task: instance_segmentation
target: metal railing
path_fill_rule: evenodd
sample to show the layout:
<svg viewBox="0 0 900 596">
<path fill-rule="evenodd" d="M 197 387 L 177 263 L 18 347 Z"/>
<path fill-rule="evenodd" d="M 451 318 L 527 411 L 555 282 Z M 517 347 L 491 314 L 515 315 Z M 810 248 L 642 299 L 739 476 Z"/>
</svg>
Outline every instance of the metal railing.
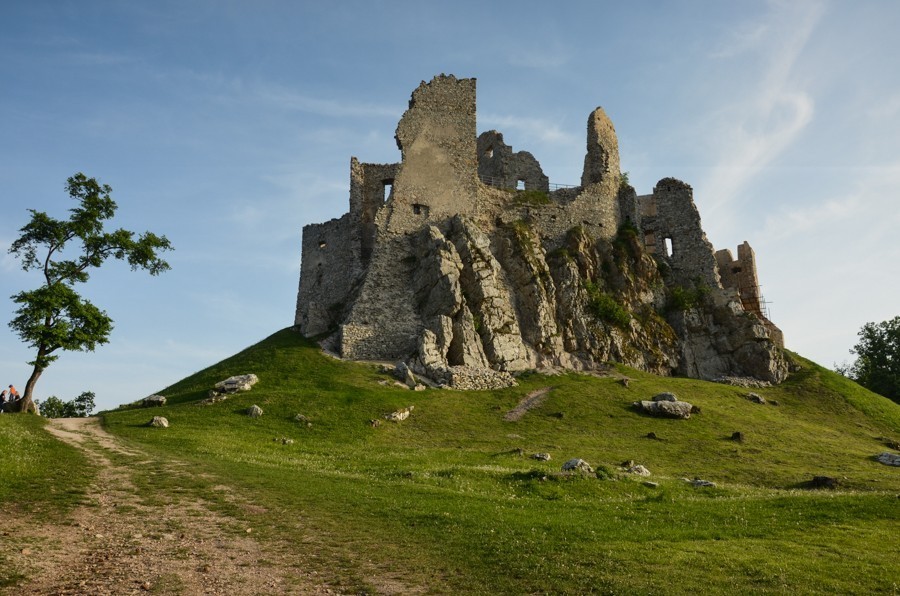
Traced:
<svg viewBox="0 0 900 596">
<path fill-rule="evenodd" d="M 479 178 L 483 183 L 496 188 L 505 188 L 516 189 L 505 184 L 506 180 L 504 179 L 487 176 L 479 175 Z M 554 183 L 549 183 L 548 187 L 551 192 L 560 189 L 577 188 L 581 185 L 577 185 Z"/>
</svg>

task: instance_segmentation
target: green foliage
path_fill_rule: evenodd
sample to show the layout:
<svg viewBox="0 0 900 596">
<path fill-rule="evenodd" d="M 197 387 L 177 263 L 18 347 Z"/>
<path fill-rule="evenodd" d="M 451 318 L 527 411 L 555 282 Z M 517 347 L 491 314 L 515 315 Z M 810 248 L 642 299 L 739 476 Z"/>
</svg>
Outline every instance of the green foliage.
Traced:
<svg viewBox="0 0 900 596">
<path fill-rule="evenodd" d="M 851 351 L 857 358 L 851 366 L 837 367 L 838 372 L 850 378 L 870 390 L 894 401 L 900 403 L 900 315 L 890 320 L 879 323 L 867 322 L 858 333 L 860 339 Z"/>
<path fill-rule="evenodd" d="M 69 401 L 64 401 L 55 396 L 50 396 L 46 400 L 38 402 L 40 414 L 46 418 L 61 418 L 84 417 L 90 416 L 95 406 L 95 393 L 88 391 L 82 393 L 73 400 Z"/>
<path fill-rule="evenodd" d="M 551 204 L 552 202 L 547 192 L 536 190 L 516 190 L 513 198 L 513 202 L 520 205 L 538 206 Z"/>
<path fill-rule="evenodd" d="M 678 285 L 674 286 L 669 289 L 669 294 L 667 304 L 667 310 L 674 311 L 681 311 L 693 309 L 701 305 L 710 292 L 710 287 L 703 283 L 698 283 L 695 286 L 690 288 Z"/>
<path fill-rule="evenodd" d="M 77 201 L 77 206 L 71 209 L 69 220 L 56 219 L 40 211 L 29 209 L 32 218 L 20 231 L 20 235 L 10 246 L 9 252 L 19 260 L 24 271 L 40 271 L 43 280 L 37 289 L 16 293 L 11 299 L 18 307 L 9 325 L 22 341 L 35 349 L 34 370 L 22 396 L 26 403 L 30 403 L 33 386 L 43 370 L 58 358 L 57 351 L 93 351 L 97 345 L 107 343 L 113 322 L 106 313 L 75 292 L 75 284 L 87 282 L 91 270 L 99 267 L 109 258 L 127 261 L 133 270 L 144 269 L 154 276 L 169 269 L 168 263 L 157 255 L 172 248 L 167 238 L 146 232 L 136 238 L 134 233 L 124 229 L 106 232 L 103 224 L 114 216 L 117 206 L 109 194 L 113 189 L 79 173 L 67 179 L 67 190 L 71 199 Z M 71 252 L 72 244 L 77 244 L 78 248 Z"/>
<path fill-rule="evenodd" d="M 621 328 L 628 328 L 632 318 L 630 313 L 610 295 L 601 291 L 595 284 L 589 281 L 585 281 L 584 285 L 588 295 L 588 309 L 591 314 L 599 320 Z"/>
<path fill-rule="evenodd" d="M 620 177 L 620 191 L 626 189 L 630 187 L 629 172 L 621 172 Z"/>
<path fill-rule="evenodd" d="M 146 409 L 107 413 L 107 429 L 161 457 L 189 462 L 193 486 L 166 474 L 135 474 L 146 494 L 217 499 L 222 512 L 253 525 L 255 537 L 281 544 L 314 541 L 317 556 L 308 562 L 354 580 L 360 573 L 389 576 L 401 592 L 423 585 L 444 593 L 499 594 L 556 593 L 891 593 L 896 590 L 892 559 L 900 546 L 897 470 L 873 462 L 870 456 L 884 448 L 878 437 L 900 437 L 900 407 L 828 371 L 802 360 L 803 370 L 781 386 L 755 390 L 780 406 L 751 404 L 744 389 L 684 378 L 663 378 L 621 367 L 618 372 L 632 379 L 627 389 L 613 379 L 570 374 L 556 376 L 522 375 L 519 387 L 495 391 L 409 390 L 377 384 L 387 378 L 374 366 L 331 360 L 295 332 L 284 331 L 159 393 L 170 398 L 165 414 L 172 424 L 164 434 L 146 427 Z M 684 421 L 651 418 L 634 412 L 630 402 L 668 390 L 702 408 L 703 414 Z M 246 371 L 261 377 L 252 391 L 210 406 L 196 405 L 216 381 Z M 502 420 L 528 393 L 552 385 L 546 400 L 515 423 Z M 837 491 L 800 491 L 796 487 L 813 474 L 835 475 L 843 484 Z M 650 489 L 618 468 L 627 459 L 646 465 L 658 487 Z M 560 475 L 561 463 L 575 456 L 587 460 L 599 477 Z M 411 404 L 416 407 L 407 421 L 373 428 L 367 421 Z M 264 519 L 231 503 L 231 494 L 249 497 L 267 512 Z M 695 489 L 679 479 L 697 476 L 719 483 L 716 489 Z M 240 412 L 255 402 L 265 409 L 265 416 L 251 420 Z M 314 423 L 312 427 L 298 425 L 293 418 L 300 411 Z M 551 452 L 552 462 L 535 462 L 530 453 Z M 736 429 L 747 435 L 740 445 L 727 439 Z M 289 447 L 271 440 L 282 436 L 297 440 Z"/>
</svg>

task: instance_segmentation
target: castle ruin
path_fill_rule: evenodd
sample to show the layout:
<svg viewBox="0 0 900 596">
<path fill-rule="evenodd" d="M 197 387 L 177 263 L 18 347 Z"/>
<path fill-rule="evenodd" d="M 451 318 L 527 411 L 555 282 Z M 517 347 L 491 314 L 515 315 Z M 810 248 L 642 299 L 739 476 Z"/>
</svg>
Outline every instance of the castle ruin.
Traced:
<svg viewBox="0 0 900 596">
<path fill-rule="evenodd" d="M 553 188 L 532 153 L 512 150 L 498 131 L 476 132 L 476 80 L 441 75 L 415 89 L 395 134 L 402 161 L 394 164 L 368 164 L 351 157 L 349 212 L 338 219 L 303 227 L 301 271 L 295 321 L 304 336 L 317 337 L 343 358 L 358 360 L 401 360 L 436 382 L 459 388 L 501 387 L 513 383 L 511 373 L 543 367 L 590 371 L 611 360 L 664 375 L 676 374 L 711 380 L 735 375 L 779 383 L 787 373 L 781 330 L 768 320 L 759 291 L 753 251 L 746 242 L 739 246 L 737 260 L 728 249 L 715 252 L 702 229 L 690 186 L 669 177 L 658 182 L 652 194 L 640 196 L 622 180 L 615 127 L 600 107 L 590 114 L 587 124 L 587 147 L 580 187 Z"/>
</svg>

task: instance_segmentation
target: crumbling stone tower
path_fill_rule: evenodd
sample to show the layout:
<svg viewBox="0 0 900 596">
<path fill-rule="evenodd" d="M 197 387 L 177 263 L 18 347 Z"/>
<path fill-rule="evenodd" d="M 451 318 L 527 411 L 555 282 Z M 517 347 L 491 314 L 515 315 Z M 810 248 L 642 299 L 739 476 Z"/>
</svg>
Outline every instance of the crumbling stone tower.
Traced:
<svg viewBox="0 0 900 596">
<path fill-rule="evenodd" d="M 496 130 L 476 136 L 475 80 L 443 75 L 419 85 L 395 132 L 402 159 L 398 164 L 367 164 L 351 158 L 350 211 L 339 219 L 304 227 L 302 265 L 295 322 L 306 336 L 322 336 L 326 344 L 346 359 L 405 360 L 416 370 L 442 383 L 461 388 L 497 387 L 513 382 L 510 373 L 540 367 L 592 369 L 611 359 L 662 374 L 678 373 L 705 378 L 746 375 L 777 382 L 785 376 L 786 365 L 779 349 L 781 334 L 753 300 L 749 277 L 734 277 L 752 267 L 752 251 L 739 249 L 738 266 L 726 251 L 716 254 L 704 235 L 690 186 L 673 179 L 661 179 L 651 195 L 639 196 L 621 181 L 617 140 L 613 124 L 599 107 L 588 117 L 586 154 L 581 186 L 553 188 L 532 153 L 513 150 Z"/>
</svg>

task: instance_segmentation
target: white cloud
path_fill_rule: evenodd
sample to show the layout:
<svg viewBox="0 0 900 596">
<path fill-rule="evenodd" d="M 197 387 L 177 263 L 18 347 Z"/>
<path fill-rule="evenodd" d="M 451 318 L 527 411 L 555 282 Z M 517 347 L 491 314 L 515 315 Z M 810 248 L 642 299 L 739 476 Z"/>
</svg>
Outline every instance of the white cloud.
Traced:
<svg viewBox="0 0 900 596">
<path fill-rule="evenodd" d="M 822 12 L 821 5 L 812 3 L 790 4 L 773 3 L 764 23 L 753 25 L 747 31 L 739 31 L 728 46 L 731 52 L 719 51 L 716 56 L 724 58 L 749 53 L 755 54 L 763 64 L 763 71 L 748 84 L 735 86 L 736 90 L 749 87 L 753 92 L 738 97 L 712 115 L 710 129 L 715 137 L 710 150 L 719 157 L 710 177 L 702 182 L 711 212 L 733 200 L 748 182 L 789 147 L 812 121 L 815 109 L 814 99 L 792 75 L 795 66 L 814 31 Z M 736 63 L 732 67 L 750 68 L 747 62 Z"/>
</svg>

